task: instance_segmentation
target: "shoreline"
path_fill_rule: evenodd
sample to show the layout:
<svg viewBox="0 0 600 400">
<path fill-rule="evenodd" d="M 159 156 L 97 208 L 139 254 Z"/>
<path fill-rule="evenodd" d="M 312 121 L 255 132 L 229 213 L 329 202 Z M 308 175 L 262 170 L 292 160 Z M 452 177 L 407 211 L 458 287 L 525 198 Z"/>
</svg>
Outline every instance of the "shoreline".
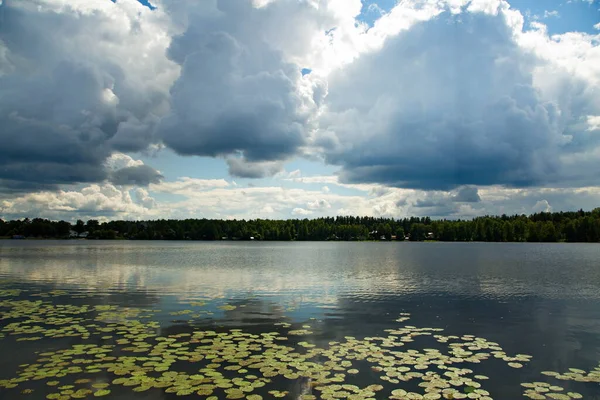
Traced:
<svg viewBox="0 0 600 400">
<path fill-rule="evenodd" d="M 240 239 L 212 240 L 182 239 L 129 239 L 125 238 L 105 239 L 69 238 L 31 238 L 15 239 L 8 237 L 0 237 L 0 241 L 13 241 L 17 242 L 26 241 L 62 241 L 67 242 L 71 241 L 76 242 L 86 241 L 93 242 L 98 242 L 102 241 L 111 242 L 125 241 L 132 242 L 187 242 L 218 243 L 232 242 L 253 243 L 312 243 L 332 242 L 330 243 L 426 243 L 514 243 L 531 244 L 535 243 L 540 244 L 545 243 L 552 244 L 579 244 L 584 243 L 591 244 L 600 243 L 600 242 L 570 242 L 563 240 L 550 242 L 540 241 L 459 241 L 427 240 L 416 241 L 406 240 L 244 240 Z"/>
</svg>

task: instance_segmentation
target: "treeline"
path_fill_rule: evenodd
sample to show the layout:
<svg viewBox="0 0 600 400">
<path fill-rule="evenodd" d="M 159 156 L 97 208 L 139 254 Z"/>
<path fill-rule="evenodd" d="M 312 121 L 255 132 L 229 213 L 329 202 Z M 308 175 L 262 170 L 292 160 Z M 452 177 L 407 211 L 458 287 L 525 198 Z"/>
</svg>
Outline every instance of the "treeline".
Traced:
<svg viewBox="0 0 600 400">
<path fill-rule="evenodd" d="M 412 240 L 519 242 L 600 242 L 600 207 L 590 211 L 539 213 L 528 216 L 523 215 L 478 217 L 471 220 L 433 220 L 428 217 L 417 217 L 398 219 L 345 216 L 298 220 L 220 220 L 198 219 L 139 221 L 113 221 L 101 223 L 96 220 L 83 221 L 79 220 L 74 224 L 64 221 L 53 221 L 38 218 L 8 221 L 0 220 L 0 237 L 51 238 L 122 239 L 141 240 L 278 240 L 282 241 L 365 240 Z"/>
</svg>

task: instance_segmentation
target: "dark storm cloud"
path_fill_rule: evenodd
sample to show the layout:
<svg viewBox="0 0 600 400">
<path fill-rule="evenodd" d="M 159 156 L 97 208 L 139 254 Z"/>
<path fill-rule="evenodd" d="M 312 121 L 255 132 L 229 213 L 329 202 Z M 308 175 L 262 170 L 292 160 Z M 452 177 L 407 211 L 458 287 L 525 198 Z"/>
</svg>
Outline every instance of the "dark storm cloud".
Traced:
<svg viewBox="0 0 600 400">
<path fill-rule="evenodd" d="M 36 161 L 34 162 L 18 162 L 0 163 L 0 184 L 7 190 L 16 190 L 27 191 L 28 187 L 32 191 L 56 189 L 61 184 L 79 182 L 98 182 L 106 179 L 107 175 L 105 170 L 97 165 L 91 164 L 77 163 L 67 164 L 60 162 L 55 163 L 51 162 Z"/>
<path fill-rule="evenodd" d="M 158 184 L 164 177 L 157 171 L 151 167 L 146 165 L 141 165 L 137 166 L 133 166 L 122 168 L 111 173 L 109 179 L 114 185 L 126 185 L 147 186 L 152 183 Z"/>
<path fill-rule="evenodd" d="M 0 140 L 2 144 L 0 148 L 0 178 L 45 184 L 53 183 L 91 182 L 104 179 L 106 175 L 103 169 L 103 160 L 110 154 L 103 142 L 104 135 L 99 129 L 93 128 L 74 129 L 67 126 L 58 126 L 52 123 L 42 122 L 12 113 L 8 114 L 0 112 Z M 0 110 L 5 107 L 4 99 L 0 96 Z M 4 79 L 0 76 L 0 87 Z"/>
<path fill-rule="evenodd" d="M 20 180 L 0 179 L 0 198 L 7 196 L 18 195 L 36 191 L 50 191 L 58 189 L 58 185 L 48 184 L 41 184 L 37 182 L 25 182 Z"/>
</svg>

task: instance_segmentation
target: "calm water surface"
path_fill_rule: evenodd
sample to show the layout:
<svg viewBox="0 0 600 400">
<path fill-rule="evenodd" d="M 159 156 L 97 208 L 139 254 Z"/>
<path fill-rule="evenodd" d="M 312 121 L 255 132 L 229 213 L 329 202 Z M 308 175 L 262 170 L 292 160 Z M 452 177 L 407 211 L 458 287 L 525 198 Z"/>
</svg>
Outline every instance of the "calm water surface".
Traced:
<svg viewBox="0 0 600 400">
<path fill-rule="evenodd" d="M 600 399 L 599 383 L 559 380 L 540 374 L 544 371 L 568 372 L 569 367 L 591 372 L 600 362 L 600 245 L 584 244 L 395 243 L 248 243 L 45 241 L 0 241 L 0 381 L 25 376 L 15 388 L 0 387 L 0 398 L 75 398 L 77 389 L 88 389 L 78 395 L 94 398 L 92 384 L 144 374 L 156 378 L 168 370 L 202 375 L 192 385 L 194 399 L 199 385 L 212 384 L 204 369 L 210 360 L 186 359 L 197 346 L 213 346 L 218 334 L 226 343 L 244 342 L 234 332 L 261 343 L 252 354 L 268 354 L 272 343 L 289 347 L 292 354 L 273 367 L 281 370 L 307 351 L 326 351 L 312 361 L 322 366 L 331 361 L 326 349 L 335 348 L 334 364 L 348 356 L 347 349 L 365 342 L 381 345 L 381 339 L 395 334 L 397 347 L 383 347 L 385 356 L 400 357 L 386 352 L 435 349 L 446 355 L 451 347 L 429 335 L 415 337 L 413 342 L 398 343 L 402 334 L 386 332 L 406 326 L 441 329 L 435 335 L 473 335 L 498 344 L 510 356 L 525 354 L 533 357 L 520 368 L 511 368 L 506 362 L 493 356 L 479 363 L 463 362 L 452 365 L 491 378 L 479 381 L 493 399 L 523 398 L 523 382 L 546 382 L 583 395 L 587 399 Z M 373 369 L 372 347 L 363 361 L 350 354 L 354 374 L 342 369 L 330 373 L 344 373 L 343 383 L 363 388 L 376 383 L 385 386 L 371 398 L 388 398 L 392 389 L 401 388 L 423 394 L 419 378 L 393 383 L 380 379 L 387 372 Z M 131 375 L 131 368 L 94 367 L 104 355 L 104 364 L 127 361 L 121 357 L 149 357 L 135 365 L 154 362 L 146 352 L 136 352 L 124 341 L 155 344 L 171 335 L 174 342 L 183 342 L 174 362 L 153 372 L 154 364 L 145 365 L 146 371 Z M 316 377 L 302 377 L 302 371 L 287 371 L 287 377 L 275 376 L 243 394 L 257 394 L 270 399 L 269 390 L 288 391 L 286 399 L 307 395 L 322 396 Z M 111 384 L 106 398 L 135 399 L 180 398 L 164 388 L 151 388 L 138 393 L 129 385 Z M 226 381 L 252 374 L 246 382 L 264 378 L 258 368 L 245 373 L 229 368 L 218 354 L 218 369 Z M 65 356 L 64 351 L 82 343 L 107 349 L 99 356 L 91 350 Z M 226 398 L 229 387 L 213 388 L 215 398 Z M 337 388 L 343 398 L 351 395 L 353 388 Z M 420 373 L 430 371 L 445 372 L 432 363 Z M 305 330 L 311 333 L 290 336 L 289 330 Z M 397 322 L 402 313 L 410 313 L 410 320 Z M 251 357 L 236 347 L 241 359 Z M 133 328 L 129 320 L 147 325 Z M 229 391 L 230 398 L 239 398 L 239 392 Z M 53 361 L 50 353 L 64 356 Z M 54 369 L 41 365 L 54 362 Z M 357 392 L 354 398 L 369 397 Z M 267 332 L 274 332 L 265 343 Z M 151 335 L 140 338 L 141 331 Z"/>
</svg>

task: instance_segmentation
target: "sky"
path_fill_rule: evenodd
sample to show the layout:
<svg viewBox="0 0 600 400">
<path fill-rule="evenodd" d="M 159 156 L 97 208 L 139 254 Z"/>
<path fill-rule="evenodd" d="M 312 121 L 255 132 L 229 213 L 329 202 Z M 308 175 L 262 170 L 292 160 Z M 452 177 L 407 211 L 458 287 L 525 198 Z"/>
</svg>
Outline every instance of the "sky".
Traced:
<svg viewBox="0 0 600 400">
<path fill-rule="evenodd" d="M 491 215 L 591 209 L 600 206 L 600 0 L 107 0 L 0 0 L 0 219 L 23 218 L 133 220 L 168 218 L 277 219 L 351 215 L 400 218 L 419 215 L 451 219 Z"/>
</svg>

